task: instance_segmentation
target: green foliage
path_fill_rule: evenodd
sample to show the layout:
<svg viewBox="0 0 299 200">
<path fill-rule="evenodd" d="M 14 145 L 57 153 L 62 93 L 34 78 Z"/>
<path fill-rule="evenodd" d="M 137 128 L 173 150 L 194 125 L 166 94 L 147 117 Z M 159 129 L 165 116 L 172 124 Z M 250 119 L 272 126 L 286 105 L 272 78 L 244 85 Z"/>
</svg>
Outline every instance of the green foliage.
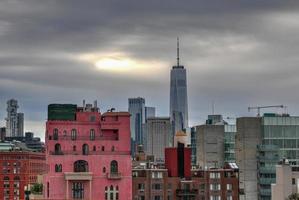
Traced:
<svg viewBox="0 0 299 200">
<path fill-rule="evenodd" d="M 285 200 L 299 200 L 299 194 L 297 193 L 292 193 L 294 194 L 289 195 L 287 199 Z"/>
<path fill-rule="evenodd" d="M 31 193 L 34 194 L 41 194 L 43 190 L 43 184 L 39 183 L 34 184 L 31 188 Z"/>
</svg>

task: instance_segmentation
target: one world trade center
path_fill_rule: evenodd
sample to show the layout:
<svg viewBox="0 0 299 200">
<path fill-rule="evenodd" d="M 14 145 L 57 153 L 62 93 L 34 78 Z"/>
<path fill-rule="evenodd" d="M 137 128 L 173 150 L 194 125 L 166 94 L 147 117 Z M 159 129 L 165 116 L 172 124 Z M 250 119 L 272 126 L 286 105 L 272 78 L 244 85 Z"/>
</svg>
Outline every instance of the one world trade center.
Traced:
<svg viewBox="0 0 299 200">
<path fill-rule="evenodd" d="M 173 134 L 188 127 L 188 110 L 187 85 L 186 70 L 183 65 L 180 65 L 179 54 L 179 40 L 177 37 L 177 65 L 173 66 L 171 70 L 170 79 L 170 117 L 172 121 L 173 127 Z"/>
</svg>

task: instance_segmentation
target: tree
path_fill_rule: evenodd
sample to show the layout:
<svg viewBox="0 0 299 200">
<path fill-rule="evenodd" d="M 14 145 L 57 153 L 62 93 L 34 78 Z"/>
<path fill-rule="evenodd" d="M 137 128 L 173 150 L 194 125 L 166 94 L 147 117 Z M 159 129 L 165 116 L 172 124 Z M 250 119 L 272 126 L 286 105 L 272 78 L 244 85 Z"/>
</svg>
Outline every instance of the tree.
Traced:
<svg viewBox="0 0 299 200">
<path fill-rule="evenodd" d="M 43 184 L 39 183 L 35 183 L 31 188 L 31 193 L 34 194 L 41 194 L 43 190 Z"/>
<path fill-rule="evenodd" d="M 299 194 L 297 193 L 292 193 L 294 194 L 289 195 L 287 199 L 285 200 L 299 200 Z"/>
</svg>

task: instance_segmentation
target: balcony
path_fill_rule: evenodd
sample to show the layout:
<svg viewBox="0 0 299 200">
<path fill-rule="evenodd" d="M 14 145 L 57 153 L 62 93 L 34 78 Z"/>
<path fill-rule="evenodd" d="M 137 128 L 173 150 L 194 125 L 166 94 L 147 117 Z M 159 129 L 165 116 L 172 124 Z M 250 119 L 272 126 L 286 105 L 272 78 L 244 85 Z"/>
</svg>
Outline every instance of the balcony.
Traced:
<svg viewBox="0 0 299 200">
<path fill-rule="evenodd" d="M 177 189 L 176 191 L 176 195 L 180 197 L 185 196 L 189 196 L 194 197 L 198 194 L 198 190 L 196 189 Z"/>
<path fill-rule="evenodd" d="M 50 155 L 63 155 L 65 154 L 61 151 L 50 151 Z"/>
<path fill-rule="evenodd" d="M 59 141 L 57 140 L 62 140 L 77 141 L 75 140 L 84 141 L 89 141 L 106 140 L 110 140 L 117 141 L 118 139 L 118 134 L 115 134 L 111 135 L 97 135 L 91 138 L 90 136 L 79 136 L 73 137 L 69 135 L 63 136 L 59 136 L 52 139 L 48 139 L 50 140 Z"/>
<path fill-rule="evenodd" d="M 121 173 L 120 172 L 117 172 L 113 173 L 107 173 L 107 178 L 109 179 L 116 180 L 121 179 Z"/>
<path fill-rule="evenodd" d="M 64 174 L 65 176 L 65 180 L 73 180 L 71 181 L 80 180 L 82 181 L 87 180 L 92 180 L 92 173 L 90 172 L 66 172 Z"/>
</svg>

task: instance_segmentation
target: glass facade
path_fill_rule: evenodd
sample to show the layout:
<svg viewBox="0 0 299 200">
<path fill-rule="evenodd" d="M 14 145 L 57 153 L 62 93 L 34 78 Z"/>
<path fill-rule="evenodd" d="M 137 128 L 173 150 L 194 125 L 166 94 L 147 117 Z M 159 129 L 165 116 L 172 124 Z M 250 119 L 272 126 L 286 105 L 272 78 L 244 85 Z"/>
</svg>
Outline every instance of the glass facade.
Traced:
<svg viewBox="0 0 299 200">
<path fill-rule="evenodd" d="M 275 167 L 278 162 L 284 158 L 288 159 L 291 165 L 295 166 L 299 166 L 299 117 L 281 116 L 268 117 L 264 116 L 262 119 L 262 145 L 259 145 L 258 150 L 258 181 L 259 199 L 266 200 L 271 199 L 271 183 L 275 183 L 276 179 L 276 174 Z"/>
<path fill-rule="evenodd" d="M 284 158 L 288 159 L 291 165 L 299 166 L 299 117 L 264 117 L 262 122 L 263 124 L 263 133 L 262 131 L 263 144 L 270 145 L 274 145 L 278 146 L 279 150 L 279 158 L 280 160 Z"/>
<path fill-rule="evenodd" d="M 262 200 L 271 200 L 271 183 L 275 183 L 276 179 L 276 170 L 275 166 L 279 161 L 279 157 L 278 153 L 279 149 L 276 145 L 267 145 L 263 144 L 258 146 L 258 154 L 257 158 L 258 162 L 258 175 L 257 173 L 258 181 L 258 185 L 259 199 Z"/>
<path fill-rule="evenodd" d="M 224 161 L 230 163 L 235 163 L 235 141 L 236 129 L 236 125 L 225 125 L 224 128 Z"/>
<path fill-rule="evenodd" d="M 191 129 L 191 159 L 192 165 L 196 165 L 196 129 L 197 128 L 193 127 Z"/>
</svg>

